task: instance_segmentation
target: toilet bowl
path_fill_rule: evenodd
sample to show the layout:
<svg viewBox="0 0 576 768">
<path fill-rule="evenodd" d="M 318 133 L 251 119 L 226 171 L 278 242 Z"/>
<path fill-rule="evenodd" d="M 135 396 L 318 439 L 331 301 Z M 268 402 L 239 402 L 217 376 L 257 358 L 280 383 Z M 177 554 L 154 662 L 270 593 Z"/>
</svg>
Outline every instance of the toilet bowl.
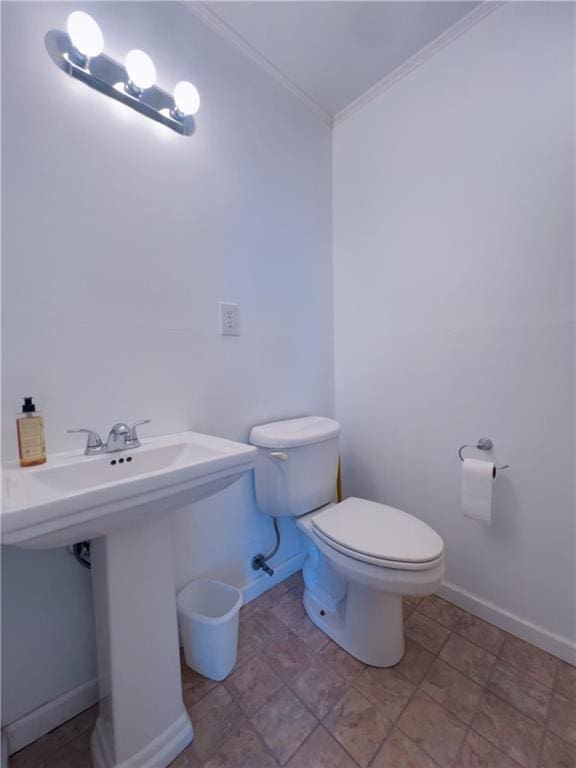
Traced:
<svg viewBox="0 0 576 768">
<path fill-rule="evenodd" d="M 445 569 L 442 540 L 434 530 L 413 516 L 382 504 L 352 497 L 338 504 L 331 504 L 299 518 L 296 523 L 303 536 L 303 545 L 307 555 L 303 569 L 305 582 L 304 607 L 311 620 L 338 644 L 358 659 L 372 666 L 385 667 L 398 663 L 404 654 L 402 596 L 421 596 L 432 594 L 441 584 Z M 341 582 L 334 591 L 336 579 L 326 580 L 326 566 L 322 567 L 322 559 Z M 339 533 L 337 541 L 326 534 L 326 530 Z"/>
<path fill-rule="evenodd" d="M 259 448 L 255 471 L 256 496 L 260 509 L 269 515 L 295 517 L 305 555 L 303 574 L 305 586 L 303 605 L 313 623 L 353 656 L 372 666 L 387 667 L 398 663 L 404 654 L 402 596 L 423 596 L 433 593 L 441 584 L 444 572 L 444 549 L 441 537 L 428 525 L 412 515 L 384 504 L 353 497 L 338 503 L 332 501 L 336 481 L 340 427 L 335 420 L 319 417 L 306 417 L 263 425 L 252 429 L 250 441 Z"/>
</svg>

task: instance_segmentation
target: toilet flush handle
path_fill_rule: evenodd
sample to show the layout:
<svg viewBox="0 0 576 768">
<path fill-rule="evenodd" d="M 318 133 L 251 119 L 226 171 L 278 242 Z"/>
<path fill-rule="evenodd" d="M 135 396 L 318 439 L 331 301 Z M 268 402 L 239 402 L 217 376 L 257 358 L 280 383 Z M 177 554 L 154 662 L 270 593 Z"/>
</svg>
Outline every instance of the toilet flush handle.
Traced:
<svg viewBox="0 0 576 768">
<path fill-rule="evenodd" d="M 286 461 L 288 459 L 288 455 L 286 452 L 278 451 L 274 451 L 269 453 L 269 455 L 274 458 L 282 461 Z"/>
</svg>

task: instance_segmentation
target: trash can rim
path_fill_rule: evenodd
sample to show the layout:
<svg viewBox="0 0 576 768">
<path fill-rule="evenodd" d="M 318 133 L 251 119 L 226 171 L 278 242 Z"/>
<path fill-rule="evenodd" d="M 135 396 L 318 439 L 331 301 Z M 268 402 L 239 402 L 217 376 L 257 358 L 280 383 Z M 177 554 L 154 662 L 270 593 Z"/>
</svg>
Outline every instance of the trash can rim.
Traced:
<svg viewBox="0 0 576 768">
<path fill-rule="evenodd" d="M 241 607 L 243 603 L 243 595 L 240 589 L 223 581 L 207 577 L 199 577 L 186 584 L 177 594 L 177 609 L 187 617 L 196 619 L 204 623 L 211 624 L 219 624 L 229 619 L 231 615 L 238 611 Z M 181 606 L 182 597 L 188 588 L 199 582 L 209 582 L 226 588 L 237 593 L 237 598 L 232 607 L 223 614 L 218 616 L 213 617 L 201 612 Z"/>
</svg>

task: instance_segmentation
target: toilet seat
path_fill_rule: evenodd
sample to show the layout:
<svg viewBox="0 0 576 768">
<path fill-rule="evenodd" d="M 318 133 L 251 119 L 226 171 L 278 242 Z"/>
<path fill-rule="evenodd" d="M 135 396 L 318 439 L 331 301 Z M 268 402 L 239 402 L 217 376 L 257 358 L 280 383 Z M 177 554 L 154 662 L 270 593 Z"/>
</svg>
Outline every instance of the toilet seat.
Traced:
<svg viewBox="0 0 576 768">
<path fill-rule="evenodd" d="M 389 506 L 372 501 L 351 497 L 338 504 L 333 504 L 312 514 L 311 525 L 313 533 L 330 547 L 354 559 L 378 566 L 400 570 L 422 570 L 432 568 L 442 560 L 444 548 L 442 539 L 429 525 L 410 514 Z"/>
</svg>

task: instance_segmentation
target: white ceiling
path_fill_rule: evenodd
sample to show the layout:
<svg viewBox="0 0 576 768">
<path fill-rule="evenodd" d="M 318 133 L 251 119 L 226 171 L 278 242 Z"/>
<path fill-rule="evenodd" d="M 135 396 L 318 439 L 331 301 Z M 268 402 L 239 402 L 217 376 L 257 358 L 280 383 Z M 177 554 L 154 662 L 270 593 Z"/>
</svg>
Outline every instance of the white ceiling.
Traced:
<svg viewBox="0 0 576 768">
<path fill-rule="evenodd" d="M 326 113 L 334 116 L 474 9 L 479 2 L 426 2 L 338 1 L 234 0 L 202 3 L 204 10 L 213 16 L 224 34 L 236 38 L 236 43 L 263 58 Z"/>
</svg>

